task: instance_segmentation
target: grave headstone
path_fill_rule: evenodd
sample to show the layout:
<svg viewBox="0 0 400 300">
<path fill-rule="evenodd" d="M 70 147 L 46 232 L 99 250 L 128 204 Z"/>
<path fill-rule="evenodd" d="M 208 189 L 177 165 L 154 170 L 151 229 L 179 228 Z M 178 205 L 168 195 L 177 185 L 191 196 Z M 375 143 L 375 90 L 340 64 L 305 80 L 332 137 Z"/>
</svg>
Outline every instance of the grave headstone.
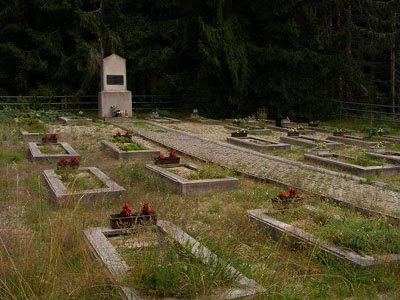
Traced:
<svg viewBox="0 0 400 300">
<path fill-rule="evenodd" d="M 116 110 L 120 111 L 119 115 L 123 116 L 132 117 L 132 107 L 131 92 L 127 90 L 126 65 L 126 60 L 115 54 L 113 54 L 103 59 L 101 70 L 101 91 L 98 95 L 99 111 L 99 118 L 108 117 L 117 117 Z"/>
</svg>

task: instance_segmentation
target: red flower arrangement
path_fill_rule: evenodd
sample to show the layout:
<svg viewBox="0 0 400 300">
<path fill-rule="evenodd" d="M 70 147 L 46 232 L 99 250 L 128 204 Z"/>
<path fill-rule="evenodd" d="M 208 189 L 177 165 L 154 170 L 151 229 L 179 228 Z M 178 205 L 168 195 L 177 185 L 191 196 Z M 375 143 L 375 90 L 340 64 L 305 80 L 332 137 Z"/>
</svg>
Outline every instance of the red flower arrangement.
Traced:
<svg viewBox="0 0 400 300">
<path fill-rule="evenodd" d="M 169 157 L 177 157 L 177 154 L 175 149 L 172 149 L 169 154 Z"/>
<path fill-rule="evenodd" d="M 120 137 L 121 136 L 122 136 L 121 132 L 119 131 L 117 131 L 116 136 Z"/>
<path fill-rule="evenodd" d="M 163 156 L 165 155 L 159 154 L 159 155 L 157 159 L 155 160 L 156 164 L 179 164 L 180 161 L 180 157 L 177 156 L 176 150 L 172 149 L 168 155 L 168 157 Z"/>
<path fill-rule="evenodd" d="M 33 125 L 33 121 L 31 120 L 29 120 L 28 125 Z"/>
<path fill-rule="evenodd" d="M 77 157 L 72 157 L 68 160 L 64 157 L 62 157 L 58 162 L 58 166 L 71 166 L 73 168 L 77 168 L 79 165 L 79 161 Z"/>
<path fill-rule="evenodd" d="M 57 137 L 58 139 L 57 134 L 54 133 L 50 135 L 50 139 L 57 139 Z"/>
<path fill-rule="evenodd" d="M 42 141 L 44 139 L 48 139 L 48 135 L 46 134 L 45 133 L 42 137 Z"/>
<path fill-rule="evenodd" d="M 144 201 L 140 208 L 139 212 L 132 213 L 132 208 L 130 208 L 128 203 L 125 202 L 120 213 L 118 214 L 110 214 L 110 224 L 113 229 L 124 228 L 128 228 L 137 225 L 147 226 L 148 225 L 155 225 L 157 221 L 157 216 L 153 208 L 145 201 Z"/>
<path fill-rule="evenodd" d="M 132 211 L 132 210 L 129 206 L 129 204 L 125 202 L 122 208 L 122 212 L 121 210 L 120 215 L 123 217 L 129 217 L 131 215 Z"/>
<path fill-rule="evenodd" d="M 285 206 L 286 206 L 291 203 L 298 202 L 304 199 L 300 196 L 298 194 L 293 188 L 290 188 L 288 193 L 280 192 L 278 193 L 277 197 L 271 198 L 273 204 L 282 204 Z"/>
<path fill-rule="evenodd" d="M 56 143 L 57 141 L 57 134 L 53 134 L 55 133 L 51 134 L 50 133 L 50 137 L 46 134 L 45 133 L 42 137 L 42 143 L 49 143 L 47 142 Z"/>
</svg>

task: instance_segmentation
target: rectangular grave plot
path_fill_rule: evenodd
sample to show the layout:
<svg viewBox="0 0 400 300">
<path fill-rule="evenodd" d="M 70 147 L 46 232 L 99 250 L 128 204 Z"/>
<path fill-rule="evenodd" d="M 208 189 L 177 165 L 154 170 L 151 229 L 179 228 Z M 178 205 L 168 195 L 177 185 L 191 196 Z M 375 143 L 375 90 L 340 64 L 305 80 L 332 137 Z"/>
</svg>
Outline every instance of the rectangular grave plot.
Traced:
<svg viewBox="0 0 400 300">
<path fill-rule="evenodd" d="M 250 134 L 267 134 L 273 132 L 269 129 L 265 128 L 253 129 L 243 128 L 235 126 L 229 125 L 225 125 L 224 128 L 232 130 L 240 130 L 244 129 Z"/>
<path fill-rule="evenodd" d="M 105 174 L 96 167 L 83 167 L 78 169 L 81 171 L 88 171 L 99 179 L 106 187 L 102 188 L 73 192 L 68 191 L 66 186 L 57 175 L 53 169 L 47 170 L 44 171 L 43 175 L 50 188 L 50 192 L 54 201 L 57 203 L 61 203 L 63 204 L 70 200 L 76 201 L 78 200 L 82 202 L 92 202 L 111 199 L 119 199 L 120 195 L 125 191 L 125 189 L 112 180 Z"/>
<path fill-rule="evenodd" d="M 67 124 L 72 125 L 80 125 L 92 123 L 92 119 L 86 118 L 74 118 L 64 117 L 60 117 L 59 119 Z"/>
<path fill-rule="evenodd" d="M 397 175 L 400 171 L 400 166 L 391 165 L 375 166 L 366 166 L 366 167 L 346 162 L 346 158 L 351 159 L 350 157 L 347 157 L 336 154 L 332 154 L 324 156 L 320 156 L 305 154 L 304 156 L 305 160 L 319 164 L 323 165 L 337 168 L 351 172 L 357 174 L 366 176 L 367 175 L 377 175 L 381 174 L 385 176 Z M 337 160 L 333 158 L 338 158 L 343 160 Z"/>
<path fill-rule="evenodd" d="M 334 245 L 325 241 L 321 240 L 316 236 L 299 228 L 278 220 L 270 216 L 277 212 L 275 209 L 256 209 L 247 211 L 249 218 L 262 228 L 268 231 L 274 239 L 278 240 L 283 236 L 287 238 L 292 242 L 298 242 L 309 247 L 316 248 L 328 255 L 331 255 L 340 260 L 345 260 L 362 267 L 367 267 L 381 264 L 392 263 L 400 262 L 400 255 L 388 254 L 374 257 L 372 256 L 363 256 L 352 250 Z"/>
<path fill-rule="evenodd" d="M 280 137 L 280 141 L 284 143 L 300 146 L 307 147 L 315 148 L 317 146 L 318 142 L 325 142 L 328 149 L 335 149 L 343 147 L 344 145 L 343 143 L 328 141 L 330 140 L 322 140 L 306 136 L 301 135 L 297 137 L 292 137 L 284 136 Z"/>
<path fill-rule="evenodd" d="M 150 118 L 148 120 L 153 122 L 162 123 L 177 123 L 181 122 L 180 120 L 172 118 L 166 117 L 161 117 L 157 118 L 154 119 Z"/>
<path fill-rule="evenodd" d="M 399 164 L 400 164 L 400 152 L 390 151 L 386 151 L 381 153 L 373 152 L 367 152 L 366 154 L 372 157 L 377 158 L 384 159 L 392 163 Z"/>
<path fill-rule="evenodd" d="M 281 127 L 271 126 L 267 126 L 267 128 L 275 131 L 284 132 L 289 132 L 290 128 L 297 128 L 295 127 Z M 314 130 L 306 128 L 307 129 L 301 130 L 297 130 L 302 134 L 311 134 L 315 132 Z"/>
<path fill-rule="evenodd" d="M 344 135 L 343 137 L 335 136 L 329 136 L 327 139 L 329 140 L 338 142 L 351 145 L 356 146 L 367 148 L 369 148 L 374 146 L 379 142 L 369 142 L 365 141 L 361 138 L 352 136 Z"/>
<path fill-rule="evenodd" d="M 123 234 L 130 234 L 142 229 L 135 228 L 122 230 L 118 229 L 111 229 L 111 227 L 98 227 L 84 230 L 84 235 L 95 257 L 101 260 L 110 275 L 111 280 L 119 285 L 122 298 L 129 300 L 145 300 L 149 299 L 143 290 L 139 290 L 134 287 L 124 285 L 123 280 L 129 273 L 129 266 L 121 257 L 114 246 L 110 242 L 106 237 L 113 236 L 117 236 Z M 203 246 L 180 228 L 167 221 L 159 220 L 156 226 L 159 231 L 178 243 L 180 245 L 185 248 L 189 247 L 193 255 L 204 263 L 221 262 L 219 258 L 207 248 Z M 211 299 L 232 299 L 252 297 L 264 293 L 265 289 L 260 286 L 253 280 L 246 277 L 233 267 L 226 263 L 226 270 L 237 278 L 237 286 L 224 288 L 216 288 L 214 295 L 205 295 Z M 153 230 L 153 228 L 146 228 L 143 230 Z M 174 298 L 158 298 L 161 299 L 176 299 Z M 140 246 L 139 242 L 136 246 Z"/>
<path fill-rule="evenodd" d="M 73 157 L 80 157 L 80 156 L 68 143 L 62 142 L 49 144 L 45 144 L 36 142 L 31 142 L 28 144 L 29 148 L 29 152 L 30 158 L 34 161 L 45 161 L 49 159 L 53 161 L 57 161 L 63 157 L 68 158 L 66 159 Z M 62 149 L 64 149 L 66 153 L 60 153 L 54 154 L 46 153 L 42 153 L 39 147 L 44 145 L 45 146 L 50 146 L 50 147 L 59 145 Z"/>
<path fill-rule="evenodd" d="M 160 153 L 160 151 L 155 149 L 141 150 L 126 151 L 122 150 L 115 144 L 109 141 L 105 140 L 101 141 L 101 143 L 104 148 L 109 150 L 110 151 L 111 151 L 112 156 L 118 159 L 142 160 L 147 161 L 151 161 L 158 157 Z"/>
<path fill-rule="evenodd" d="M 275 151 L 290 150 L 291 146 L 290 145 L 277 142 L 257 137 L 253 136 L 249 136 L 247 137 L 239 138 L 233 137 L 229 137 L 228 136 L 227 141 L 232 144 L 245 147 L 253 150 L 260 151 Z"/>
<path fill-rule="evenodd" d="M 41 133 L 30 133 L 22 129 L 20 129 L 20 132 L 24 141 L 31 142 L 37 142 L 41 141 L 43 134 Z"/>
<path fill-rule="evenodd" d="M 206 193 L 214 193 L 228 191 L 237 188 L 239 180 L 230 176 L 222 178 L 212 179 L 189 180 L 183 177 L 182 174 L 193 171 L 197 167 L 191 166 L 187 166 L 181 165 L 177 168 L 182 168 L 178 174 L 171 171 L 171 168 L 165 168 L 154 165 L 147 164 L 145 168 L 153 174 L 160 176 L 167 185 L 173 191 L 178 194 L 189 195 L 198 195 Z"/>
<path fill-rule="evenodd" d="M 221 124 L 225 121 L 220 120 L 210 119 L 200 119 L 199 121 L 204 124 L 208 124 L 215 125 Z"/>
</svg>

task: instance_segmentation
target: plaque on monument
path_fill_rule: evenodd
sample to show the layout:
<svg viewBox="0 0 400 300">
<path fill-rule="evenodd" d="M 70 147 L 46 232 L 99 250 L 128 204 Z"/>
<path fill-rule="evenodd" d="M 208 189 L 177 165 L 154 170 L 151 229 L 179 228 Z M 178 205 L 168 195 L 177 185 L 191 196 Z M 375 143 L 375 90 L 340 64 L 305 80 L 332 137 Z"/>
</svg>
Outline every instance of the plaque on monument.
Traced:
<svg viewBox="0 0 400 300">
<path fill-rule="evenodd" d="M 107 85 L 124 85 L 123 75 L 107 75 Z"/>
</svg>

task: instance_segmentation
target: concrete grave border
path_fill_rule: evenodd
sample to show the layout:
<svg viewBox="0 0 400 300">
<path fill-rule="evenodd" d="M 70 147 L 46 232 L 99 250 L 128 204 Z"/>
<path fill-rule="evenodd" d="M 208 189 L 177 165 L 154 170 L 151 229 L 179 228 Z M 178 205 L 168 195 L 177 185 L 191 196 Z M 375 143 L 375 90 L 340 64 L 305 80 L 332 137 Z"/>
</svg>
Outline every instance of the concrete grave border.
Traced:
<svg viewBox="0 0 400 300">
<path fill-rule="evenodd" d="M 315 163 L 323 165 L 337 168 L 348 171 L 353 172 L 359 175 L 376 175 L 381 174 L 386 176 L 395 175 L 400 172 L 400 166 L 391 165 L 377 166 L 368 166 L 366 167 L 332 159 L 327 158 L 331 156 L 336 157 L 340 157 L 352 158 L 347 156 L 331 153 L 331 154 L 320 156 L 315 155 L 305 154 L 304 155 L 305 160 Z"/>
<path fill-rule="evenodd" d="M 258 134 L 256 133 L 263 134 L 269 133 L 273 132 L 269 129 L 248 129 L 234 126 L 230 125 L 225 125 L 224 128 L 232 130 L 243 130 L 243 129 L 247 131 L 248 133 L 253 134 Z"/>
<path fill-rule="evenodd" d="M 31 142 L 40 141 L 44 133 L 30 133 L 27 131 L 21 128 L 19 128 L 19 130 L 23 138 L 23 140 Z M 15 124 L 19 124 L 21 123 L 18 118 L 14 118 L 14 120 Z M 43 121 L 39 120 L 39 123 L 43 123 Z"/>
<path fill-rule="evenodd" d="M 400 152 L 390 151 L 385 151 L 381 153 L 375 152 L 367 152 L 366 154 L 372 157 L 378 158 L 385 159 L 392 162 L 396 163 L 400 163 Z"/>
<path fill-rule="evenodd" d="M 336 259 L 346 260 L 357 265 L 365 267 L 388 263 L 400 262 L 400 255 L 395 255 L 391 254 L 385 255 L 381 255 L 375 258 L 371 256 L 362 256 L 354 251 L 346 249 L 342 247 L 336 246 L 320 239 L 314 235 L 301 229 L 273 218 L 268 215 L 277 211 L 273 209 L 256 209 L 254 210 L 248 210 L 247 213 L 251 220 L 255 222 L 269 231 L 276 241 L 283 236 L 288 237 L 290 240 L 303 243 L 313 248 L 318 247 L 318 249 L 327 254 L 333 255 Z"/>
<path fill-rule="evenodd" d="M 317 147 L 317 141 L 325 142 L 328 149 L 336 149 L 344 147 L 343 143 L 326 140 L 310 137 L 302 135 L 300 135 L 297 137 L 281 136 L 279 140 L 285 143 L 299 146 L 308 147 L 314 148 Z"/>
<path fill-rule="evenodd" d="M 258 136 L 249 136 L 247 137 L 240 138 L 236 137 L 229 137 L 228 136 L 227 141 L 232 144 L 245 147 L 257 151 L 279 151 L 281 150 L 286 151 L 291 149 L 291 146 L 288 144 L 280 143 L 275 141 L 257 137 Z M 269 145 L 267 144 L 259 144 L 250 142 L 245 139 L 252 139 L 257 140 L 263 142 L 269 143 Z"/>
<path fill-rule="evenodd" d="M 123 230 L 119 229 L 112 229 L 109 227 L 102 227 L 90 228 L 83 231 L 85 238 L 89 245 L 92 252 L 96 258 L 101 260 L 107 270 L 112 281 L 117 283 L 120 288 L 120 294 L 123 299 L 132 300 L 141 300 L 150 299 L 144 293 L 132 287 L 123 285 L 123 279 L 128 274 L 130 269 L 126 262 L 120 257 L 112 244 L 107 240 L 107 236 L 121 234 L 128 232 L 134 232 L 138 230 L 137 228 L 127 229 Z M 160 219 L 155 227 L 178 243 L 184 247 L 189 246 L 193 255 L 204 263 L 220 261 L 219 257 L 205 247 L 201 245 L 198 241 L 190 236 L 179 227 L 170 222 Z M 219 300 L 226 299 L 235 299 L 245 297 L 252 297 L 266 292 L 266 290 L 254 281 L 245 276 L 236 269 L 230 265 L 226 264 L 227 271 L 238 277 L 238 283 L 243 287 L 236 287 L 223 289 L 219 289 L 211 298 L 207 297 L 207 299 Z M 167 300 L 177 300 L 177 298 L 160 298 Z"/>
<path fill-rule="evenodd" d="M 284 132 L 290 132 L 288 131 L 292 128 L 297 128 L 295 127 L 281 127 L 271 126 L 267 126 L 267 128 L 275 131 Z M 307 128 L 303 129 L 305 130 L 299 130 L 297 131 L 303 134 L 310 134 L 315 133 L 315 131 Z"/>
<path fill-rule="evenodd" d="M 179 123 L 182 121 L 177 119 L 166 117 L 160 117 L 158 118 L 146 118 L 146 120 L 159 123 Z"/>
<path fill-rule="evenodd" d="M 92 123 L 92 119 L 86 118 L 76 119 L 72 119 L 68 117 L 59 117 L 59 119 L 67 124 L 72 125 L 81 125 L 85 124 Z"/>
<path fill-rule="evenodd" d="M 103 148 L 110 149 L 111 151 L 112 156 L 116 158 L 117 159 L 123 159 L 142 160 L 146 160 L 148 161 L 153 160 L 159 156 L 160 152 L 161 151 L 153 149 L 143 150 L 138 150 L 126 151 L 122 150 L 115 144 L 111 142 L 106 140 L 102 140 L 101 143 L 103 147 Z"/>
<path fill-rule="evenodd" d="M 105 174 L 96 167 L 82 167 L 78 169 L 81 171 L 89 171 L 100 180 L 108 187 L 102 188 L 97 189 L 87 190 L 76 192 L 69 192 L 64 184 L 56 174 L 54 169 L 44 170 L 43 174 L 45 179 L 48 184 L 55 199 L 57 203 L 62 203 L 66 202 L 69 198 L 78 199 L 84 202 L 93 202 L 98 200 L 102 200 L 104 197 L 117 199 L 126 190 L 116 183 Z"/>
<path fill-rule="evenodd" d="M 155 174 L 161 177 L 165 182 L 174 192 L 178 194 L 189 195 L 198 195 L 206 193 L 214 193 L 228 191 L 237 188 L 239 181 L 237 178 L 230 177 L 228 176 L 223 178 L 213 179 L 190 180 L 168 171 L 167 168 L 160 167 L 155 165 L 146 164 L 146 169 Z M 185 166 L 190 169 L 197 169 L 197 167 L 193 165 Z"/>
<path fill-rule="evenodd" d="M 337 136 L 328 136 L 327 139 L 329 140 L 338 142 L 355 146 L 363 147 L 368 148 L 375 146 L 378 142 L 367 142 L 362 140 L 362 138 L 360 138 L 352 136 L 345 135 L 341 137 Z"/>
<path fill-rule="evenodd" d="M 59 145 L 68 153 L 66 154 L 45 154 L 40 152 L 39 146 L 44 145 L 46 145 L 40 142 L 29 142 L 28 146 L 29 148 L 29 152 L 30 158 L 34 161 L 46 161 L 47 159 L 54 160 L 58 160 L 62 158 L 63 157 L 67 158 L 76 157 L 80 157 L 80 156 L 70 145 L 70 144 L 65 142 L 51 143 L 48 145 Z"/>
</svg>

